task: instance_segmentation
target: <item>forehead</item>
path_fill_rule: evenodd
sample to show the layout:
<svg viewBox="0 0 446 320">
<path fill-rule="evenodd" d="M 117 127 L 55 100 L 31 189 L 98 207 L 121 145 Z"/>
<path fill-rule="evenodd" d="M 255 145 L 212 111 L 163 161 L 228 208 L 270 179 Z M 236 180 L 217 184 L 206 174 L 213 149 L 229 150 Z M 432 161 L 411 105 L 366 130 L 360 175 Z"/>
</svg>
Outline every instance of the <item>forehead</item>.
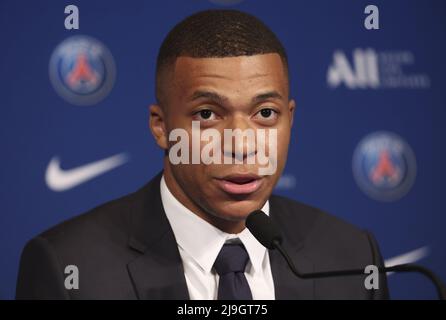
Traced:
<svg viewBox="0 0 446 320">
<path fill-rule="evenodd" d="M 281 58 L 278 54 L 273 53 L 249 56 L 228 57 L 220 58 L 203 58 L 181 57 L 177 58 L 173 70 L 173 76 L 172 83 L 176 90 L 180 91 L 184 95 L 200 87 L 209 87 L 220 90 L 225 90 L 236 91 L 247 94 L 248 92 L 263 89 L 273 89 L 278 91 L 285 96 L 287 93 L 288 79 L 284 65 Z"/>
</svg>

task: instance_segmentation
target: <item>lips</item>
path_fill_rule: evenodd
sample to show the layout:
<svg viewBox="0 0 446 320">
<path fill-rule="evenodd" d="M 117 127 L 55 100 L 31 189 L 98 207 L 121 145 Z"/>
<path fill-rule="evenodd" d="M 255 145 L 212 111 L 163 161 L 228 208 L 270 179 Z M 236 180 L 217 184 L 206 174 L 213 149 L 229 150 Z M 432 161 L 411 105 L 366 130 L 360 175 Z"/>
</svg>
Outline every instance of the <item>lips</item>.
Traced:
<svg viewBox="0 0 446 320">
<path fill-rule="evenodd" d="M 258 176 L 253 174 L 235 174 L 233 175 L 229 175 L 217 180 L 217 182 L 222 190 L 230 194 L 238 195 L 243 194 L 249 194 L 253 193 L 259 189 L 262 183 L 262 179 Z"/>
</svg>

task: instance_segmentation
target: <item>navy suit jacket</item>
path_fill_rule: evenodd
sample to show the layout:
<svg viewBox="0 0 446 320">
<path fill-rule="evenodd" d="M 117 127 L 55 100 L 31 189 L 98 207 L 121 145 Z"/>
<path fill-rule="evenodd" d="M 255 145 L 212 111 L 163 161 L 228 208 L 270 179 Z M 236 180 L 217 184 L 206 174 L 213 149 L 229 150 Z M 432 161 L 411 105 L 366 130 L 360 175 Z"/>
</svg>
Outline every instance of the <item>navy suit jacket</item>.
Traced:
<svg viewBox="0 0 446 320">
<path fill-rule="evenodd" d="M 15 298 L 22 299 L 189 299 L 182 262 L 174 235 L 164 211 L 160 195 L 160 174 L 136 192 L 105 204 L 56 226 L 29 241 L 22 252 Z M 303 272 L 364 268 L 370 264 L 382 266 L 383 262 L 377 244 L 372 235 L 320 210 L 283 197 L 272 195 L 270 199 L 270 217 L 276 221 L 283 234 L 285 248 L 298 269 Z M 284 260 L 275 249 L 269 253 L 276 299 L 384 299 L 389 297 L 385 275 L 380 276 L 379 290 L 366 290 L 364 284 L 365 276 L 349 276 L 320 279 L 300 279 L 294 276 Z M 64 283 L 65 277 L 64 270 L 67 265 L 76 265 L 79 272 L 79 289 L 66 290 Z"/>
</svg>

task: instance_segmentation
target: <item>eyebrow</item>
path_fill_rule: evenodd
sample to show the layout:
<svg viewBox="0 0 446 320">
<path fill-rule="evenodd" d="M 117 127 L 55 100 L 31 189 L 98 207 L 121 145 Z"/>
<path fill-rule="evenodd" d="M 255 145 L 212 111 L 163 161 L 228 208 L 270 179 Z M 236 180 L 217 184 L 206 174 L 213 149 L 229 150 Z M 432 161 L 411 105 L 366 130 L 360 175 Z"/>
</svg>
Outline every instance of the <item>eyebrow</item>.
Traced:
<svg viewBox="0 0 446 320">
<path fill-rule="evenodd" d="M 215 92 L 210 91 L 196 90 L 192 95 L 190 101 L 192 101 L 204 98 L 211 100 L 218 103 L 219 104 L 223 104 L 228 101 L 228 98 L 221 95 Z"/>
<path fill-rule="evenodd" d="M 219 104 L 223 104 L 229 100 L 228 98 L 219 94 L 215 92 L 210 91 L 196 90 L 192 95 L 190 101 L 192 101 L 204 98 L 209 99 Z M 282 95 L 279 92 L 275 91 L 270 91 L 263 93 L 256 96 L 251 99 L 251 103 L 254 104 L 264 101 L 268 99 L 283 99 Z"/>
<path fill-rule="evenodd" d="M 254 104 L 258 103 L 265 100 L 272 99 L 279 99 L 279 100 L 283 99 L 282 95 L 279 92 L 275 91 L 270 91 L 265 93 L 257 95 L 258 96 L 253 97 L 252 102 Z"/>
</svg>

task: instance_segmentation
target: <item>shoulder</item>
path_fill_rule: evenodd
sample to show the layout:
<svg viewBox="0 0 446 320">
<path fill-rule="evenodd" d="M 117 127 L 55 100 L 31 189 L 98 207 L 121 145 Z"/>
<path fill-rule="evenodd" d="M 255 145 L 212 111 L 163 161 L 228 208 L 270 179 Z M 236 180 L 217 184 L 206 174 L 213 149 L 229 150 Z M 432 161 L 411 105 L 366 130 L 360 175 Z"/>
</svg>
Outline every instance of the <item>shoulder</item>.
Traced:
<svg viewBox="0 0 446 320">
<path fill-rule="evenodd" d="M 362 234 L 364 231 L 341 218 L 337 217 L 318 208 L 283 196 L 273 195 L 270 199 L 272 209 L 276 215 L 280 223 L 286 223 L 287 225 L 291 225 L 304 235 L 309 235 L 315 229 L 319 230 L 327 228 L 338 233 L 345 233 L 355 235 Z"/>
<path fill-rule="evenodd" d="M 155 188 L 149 183 L 138 191 L 103 204 L 87 212 L 58 224 L 28 241 L 21 255 L 16 295 L 22 298 L 37 297 L 64 298 L 75 297 L 84 299 L 93 297 L 110 298 L 134 298 L 134 290 L 127 273 L 126 264 L 137 257 L 139 252 L 129 247 L 129 238 L 136 214 L 141 215 L 147 202 L 156 201 L 153 197 L 147 199 L 148 192 Z M 65 277 L 64 269 L 74 264 L 82 278 L 83 291 L 77 290 L 72 292 L 68 295 L 63 286 Z M 119 293 L 113 290 L 102 290 L 109 287 L 111 278 L 119 289 Z M 148 203 L 148 207 L 153 207 L 153 203 Z"/>
<path fill-rule="evenodd" d="M 332 270 L 340 270 L 363 269 L 369 265 L 383 266 L 384 262 L 380 253 L 378 245 L 373 236 L 367 231 L 357 227 L 352 224 L 319 209 L 285 197 L 273 196 L 270 200 L 273 214 L 284 234 L 284 241 L 294 243 L 294 249 L 300 252 L 295 263 L 299 263 L 299 258 L 309 261 L 313 272 Z M 382 289 L 370 291 L 364 289 L 364 281 L 362 276 L 337 277 L 322 279 L 317 279 L 317 286 L 316 297 L 326 299 L 338 299 L 342 297 L 346 299 L 357 299 L 362 297 L 366 299 L 388 299 L 387 283 L 385 275 L 381 274 L 379 280 Z"/>
<path fill-rule="evenodd" d="M 300 241 L 304 244 L 306 253 L 313 256 L 316 259 L 324 260 L 331 259 L 340 262 L 351 262 L 355 260 L 360 263 L 369 262 L 373 261 L 374 239 L 370 233 L 342 219 L 315 207 L 281 196 L 274 196 L 270 198 L 273 211 L 280 226 L 284 230 L 285 236 L 294 241 Z"/>
<path fill-rule="evenodd" d="M 131 251 L 128 250 L 128 245 L 129 235 L 134 217 L 134 213 L 141 210 L 140 207 L 144 201 L 147 190 L 147 185 L 137 191 L 102 204 L 88 211 L 60 223 L 52 227 L 33 238 L 26 245 L 24 249 L 24 254 L 35 252 L 42 252 L 45 250 L 53 254 L 57 255 L 57 259 L 62 263 L 71 262 L 75 256 L 78 263 L 92 261 L 100 261 L 94 257 L 101 256 L 106 260 L 110 260 L 120 257 L 132 256 Z"/>
<path fill-rule="evenodd" d="M 96 240 L 101 240 L 101 238 L 107 238 L 113 235 L 115 237 L 120 235 L 123 236 L 130 222 L 132 207 L 136 198 L 136 192 L 102 204 L 88 211 L 60 223 L 41 233 L 38 237 L 46 239 L 50 243 L 66 245 L 70 242 L 78 242 Z"/>
</svg>

